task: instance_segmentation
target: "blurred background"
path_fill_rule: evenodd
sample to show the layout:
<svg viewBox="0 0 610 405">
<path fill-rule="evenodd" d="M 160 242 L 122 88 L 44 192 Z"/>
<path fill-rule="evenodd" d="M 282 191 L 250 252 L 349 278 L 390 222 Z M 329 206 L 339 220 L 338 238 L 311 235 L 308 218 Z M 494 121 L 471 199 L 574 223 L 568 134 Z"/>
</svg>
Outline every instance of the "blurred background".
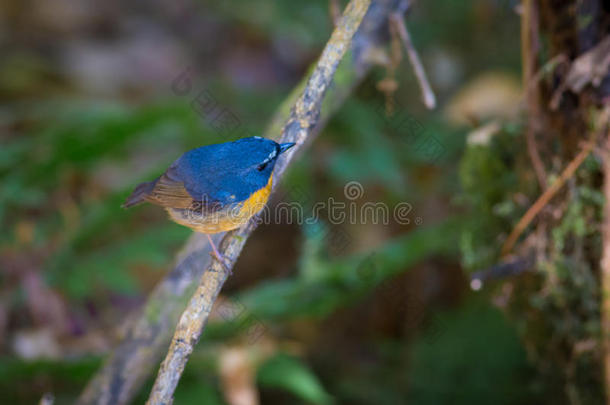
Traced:
<svg viewBox="0 0 610 405">
<path fill-rule="evenodd" d="M 498 0 L 418 1 L 406 20 L 439 101 L 435 111 L 425 109 L 412 68 L 405 57 L 394 73 L 393 113 L 415 122 L 419 132 L 436 145 L 432 155 L 404 140 L 410 135 L 392 120 L 386 95 L 375 85 L 387 77 L 387 70 L 377 67 L 336 112 L 312 145 L 294 162 L 271 205 L 290 193 L 291 201 L 349 201 L 343 192 L 347 182 L 359 182 L 364 194 L 354 202 L 410 203 L 408 222 L 333 224 L 322 216 L 316 224 L 276 223 L 261 225 L 249 241 L 218 302 L 231 302 L 229 314 L 215 311 L 177 389 L 175 404 L 256 404 L 329 404 L 531 404 L 554 398 L 564 404 L 571 388 L 582 403 L 600 403 L 599 367 L 566 359 L 567 373 L 548 365 L 549 352 L 538 347 L 548 329 L 528 338 L 526 319 L 532 320 L 530 297 L 515 297 L 511 279 L 485 283 L 478 292 L 470 288 L 470 272 L 496 264 L 499 243 L 535 196 L 526 186 L 519 200 L 503 198 L 521 186 L 513 169 L 522 138 L 518 2 Z M 0 294 L 0 398 L 11 404 L 35 404 L 45 392 L 53 393 L 58 404 L 74 401 L 116 343 L 154 286 L 163 278 L 191 231 L 169 221 L 164 211 L 149 204 L 126 211 L 119 207 L 136 183 L 154 178 L 186 150 L 199 146 L 262 133 L 278 107 L 314 63 L 334 27 L 328 1 L 178 1 L 5 0 L 0 3 Z M 230 132 L 193 107 L 193 99 L 202 92 L 234 117 Z M 187 71 L 193 87 L 189 92 L 177 91 L 173 83 Z M 244 312 L 255 319 L 256 332 L 238 326 Z M 586 335 L 597 328 L 587 323 L 579 339 L 586 354 Z M 144 402 L 151 384 L 150 379 L 133 403 Z M 491 122 L 499 127 L 472 133 L 475 127 Z M 583 288 L 595 289 L 585 276 Z M 597 314 L 596 300 L 588 308 Z"/>
</svg>

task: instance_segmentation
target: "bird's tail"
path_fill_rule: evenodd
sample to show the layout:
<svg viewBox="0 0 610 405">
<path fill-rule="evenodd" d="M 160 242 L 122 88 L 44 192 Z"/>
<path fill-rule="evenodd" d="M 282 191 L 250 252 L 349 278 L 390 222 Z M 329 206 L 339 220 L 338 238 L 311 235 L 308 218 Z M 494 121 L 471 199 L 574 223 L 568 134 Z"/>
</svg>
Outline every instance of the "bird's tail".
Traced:
<svg viewBox="0 0 610 405">
<path fill-rule="evenodd" d="M 145 202 L 146 197 L 151 194 L 155 186 L 158 179 L 148 182 L 140 183 L 126 200 L 122 207 L 124 208 L 128 208 L 139 204 Z"/>
</svg>

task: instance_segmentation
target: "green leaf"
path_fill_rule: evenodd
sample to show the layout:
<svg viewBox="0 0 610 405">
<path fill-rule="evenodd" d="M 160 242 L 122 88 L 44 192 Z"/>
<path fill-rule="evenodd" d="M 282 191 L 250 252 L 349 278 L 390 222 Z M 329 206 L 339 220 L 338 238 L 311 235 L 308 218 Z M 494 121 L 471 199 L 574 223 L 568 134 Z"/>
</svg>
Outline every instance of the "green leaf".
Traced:
<svg viewBox="0 0 610 405">
<path fill-rule="evenodd" d="M 283 389 L 292 393 L 305 401 L 316 404 L 329 404 L 333 402 L 332 397 L 327 393 L 314 373 L 299 359 L 284 354 L 280 354 L 270 359 L 262 365 L 258 371 L 258 382 L 264 386 Z"/>
</svg>

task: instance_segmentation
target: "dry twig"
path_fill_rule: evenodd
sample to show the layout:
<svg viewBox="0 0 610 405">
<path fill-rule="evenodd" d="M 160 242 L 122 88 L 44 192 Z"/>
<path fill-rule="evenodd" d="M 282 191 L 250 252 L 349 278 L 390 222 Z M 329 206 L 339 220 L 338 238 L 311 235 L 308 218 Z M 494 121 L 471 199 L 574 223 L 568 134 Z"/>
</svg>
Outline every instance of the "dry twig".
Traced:
<svg viewBox="0 0 610 405">
<path fill-rule="evenodd" d="M 566 167 L 555 182 L 543 193 L 527 211 L 514 228 L 506 240 L 501 251 L 502 256 L 508 254 L 512 249 L 516 241 L 525 229 L 542 209 L 546 206 L 551 199 L 562 187 L 568 179 L 572 177 L 575 172 L 580 166 L 593 149 L 595 136 L 594 139 L 587 142 L 581 150 Z"/>
<path fill-rule="evenodd" d="M 429 83 L 422 63 L 417 51 L 414 46 L 406 26 L 403 15 L 399 13 L 392 13 L 390 16 L 390 21 L 396 29 L 398 34 L 402 41 L 411 64 L 413 68 L 422 93 L 422 96 L 424 103 L 428 109 L 434 109 L 436 105 L 436 97 Z"/>
<path fill-rule="evenodd" d="M 539 97 L 538 86 L 535 74 L 537 68 L 538 36 L 537 9 L 534 0 L 523 0 L 523 11 L 521 15 L 521 43 L 523 74 L 523 86 L 525 93 L 526 103 L 528 110 L 528 116 L 526 133 L 527 149 L 541 190 L 546 190 L 547 186 L 546 173 L 536 143 L 535 136 L 540 125 L 541 116 L 539 105 Z"/>
</svg>

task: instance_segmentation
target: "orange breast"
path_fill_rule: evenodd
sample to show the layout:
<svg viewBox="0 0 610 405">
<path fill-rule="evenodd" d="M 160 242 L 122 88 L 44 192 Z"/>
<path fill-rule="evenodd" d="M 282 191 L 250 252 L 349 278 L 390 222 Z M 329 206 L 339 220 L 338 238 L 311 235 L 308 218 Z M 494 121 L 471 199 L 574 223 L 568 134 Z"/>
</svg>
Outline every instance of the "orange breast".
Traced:
<svg viewBox="0 0 610 405">
<path fill-rule="evenodd" d="M 199 212 L 183 209 L 166 208 L 171 219 L 180 224 L 202 233 L 210 234 L 228 231 L 239 227 L 247 223 L 250 218 L 262 210 L 267 202 L 272 188 L 272 180 L 273 176 L 271 175 L 266 186 L 250 195 L 250 197 L 244 201 L 230 205 L 212 213 L 203 215 Z"/>
</svg>

